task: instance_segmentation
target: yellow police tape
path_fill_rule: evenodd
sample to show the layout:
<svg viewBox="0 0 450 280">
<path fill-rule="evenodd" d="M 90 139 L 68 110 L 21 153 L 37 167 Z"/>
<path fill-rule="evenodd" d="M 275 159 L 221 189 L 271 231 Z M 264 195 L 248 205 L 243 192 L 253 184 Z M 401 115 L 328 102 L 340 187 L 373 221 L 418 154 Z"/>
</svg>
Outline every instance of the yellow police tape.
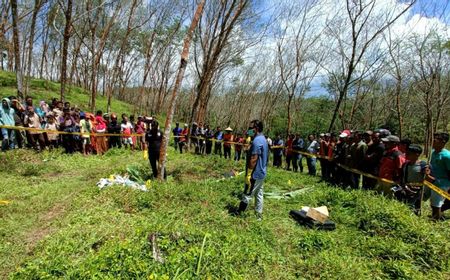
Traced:
<svg viewBox="0 0 450 280">
<path fill-rule="evenodd" d="M 105 136 L 128 137 L 137 136 L 144 136 L 144 134 L 126 134 L 96 133 L 67 132 L 61 131 L 57 131 L 41 129 L 25 127 L 15 126 L 11 126 L 1 125 L 0 128 L 31 131 L 43 133 L 45 132 L 49 134 L 75 135 L 100 137 Z M 338 166 L 350 172 L 374 179 L 391 184 L 395 184 L 395 182 L 390 180 L 378 177 L 368 173 L 362 172 L 359 170 L 351 168 L 341 164 L 337 163 Z M 450 194 L 441 189 L 433 184 L 425 180 L 422 185 L 425 185 L 446 199 L 450 200 Z M 201 137 L 195 136 L 191 136 L 192 139 L 207 140 L 213 142 L 217 142 L 236 145 L 240 145 L 248 147 L 251 144 L 245 144 L 237 142 L 212 139 Z M 329 160 L 329 157 L 300 151 L 292 150 L 292 152 L 300 154 L 311 157 L 315 157 Z M 287 147 L 281 146 L 272 146 L 271 149 L 287 149 Z M 180 136 L 171 136 L 177 138 L 187 137 L 187 135 Z"/>
<path fill-rule="evenodd" d="M 394 181 L 383 178 L 378 177 L 368 173 L 366 173 L 356 169 L 348 167 L 344 165 L 337 163 L 338 166 L 344 169 L 353 173 L 357 174 L 370 178 L 374 179 L 391 184 L 395 184 L 395 182 Z M 450 200 L 450 194 L 426 180 L 424 180 L 422 184 L 428 187 L 443 197 L 449 200 Z M 317 155 L 309 153 L 298 151 L 294 151 L 292 152 L 297 153 L 311 157 L 316 157 L 329 160 L 329 157 L 325 156 Z"/>
<path fill-rule="evenodd" d="M 10 201 L 6 200 L 0 200 L 0 205 L 7 205 L 11 203 Z"/>
<path fill-rule="evenodd" d="M 3 128 L 17 130 L 23 130 L 32 132 L 43 133 L 51 134 L 70 135 L 90 136 L 101 137 L 108 136 L 125 137 L 140 136 L 144 136 L 144 134 L 136 134 L 138 133 L 130 134 L 123 134 L 101 133 L 91 133 L 73 132 L 69 132 L 59 131 L 44 129 L 35 128 L 18 126 L 11 126 L 1 125 L 0 128 Z"/>
</svg>

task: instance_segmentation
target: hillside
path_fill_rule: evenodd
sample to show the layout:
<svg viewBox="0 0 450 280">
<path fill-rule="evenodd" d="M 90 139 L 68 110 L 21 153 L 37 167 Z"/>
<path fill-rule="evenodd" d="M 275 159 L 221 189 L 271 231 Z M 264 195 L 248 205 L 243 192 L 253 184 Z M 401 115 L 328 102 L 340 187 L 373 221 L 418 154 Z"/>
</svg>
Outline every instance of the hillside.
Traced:
<svg viewBox="0 0 450 280">
<path fill-rule="evenodd" d="M 58 151 L 41 153 L 19 150 L 0 155 L 0 198 L 12 201 L 8 205 L 0 206 L 0 278 L 25 279 L 59 278 L 82 279 L 92 278 L 113 279 L 389 279 L 429 279 L 430 274 L 437 279 L 450 279 L 450 267 L 449 222 L 433 223 L 426 217 L 417 217 L 403 204 L 363 191 L 346 191 L 332 187 L 304 174 L 296 174 L 277 169 L 269 168 L 265 191 L 277 194 L 304 188 L 303 193 L 288 199 L 266 199 L 263 222 L 257 222 L 252 212 L 243 217 L 233 217 L 228 214 L 228 208 L 237 204 L 242 188 L 243 177 L 223 179 L 223 175 L 233 169 L 240 171 L 244 166 L 215 156 L 208 157 L 174 153 L 172 148 L 169 153 L 168 179 L 166 183 L 153 182 L 148 193 L 115 186 L 100 191 L 95 184 L 100 178 L 125 173 L 128 166 L 132 166 L 146 177 L 148 173 L 148 162 L 143 159 L 142 153 L 123 150 L 111 150 L 103 157 L 62 154 Z M 290 209 L 300 209 L 303 205 L 316 206 L 326 205 L 330 210 L 331 217 L 337 224 L 337 230 L 329 232 L 312 230 L 296 224 L 288 215 Z M 162 264 L 153 258 L 152 236 L 161 251 Z"/>
<path fill-rule="evenodd" d="M 37 106 L 40 99 L 50 103 L 52 98 L 60 98 L 60 84 L 46 80 L 36 79 L 32 79 L 30 86 L 30 94 L 34 99 Z M 90 97 L 88 92 L 78 87 L 67 86 L 66 101 L 70 102 L 72 105 L 76 105 L 83 110 L 89 110 L 88 104 Z M 13 72 L 0 71 L 0 97 L 17 96 L 16 78 Z M 113 100 L 112 105 L 112 112 L 115 112 L 119 114 L 124 113 L 131 113 L 133 108 L 130 104 L 117 100 Z M 106 111 L 107 99 L 99 93 L 96 100 L 97 109 L 100 110 Z"/>
</svg>

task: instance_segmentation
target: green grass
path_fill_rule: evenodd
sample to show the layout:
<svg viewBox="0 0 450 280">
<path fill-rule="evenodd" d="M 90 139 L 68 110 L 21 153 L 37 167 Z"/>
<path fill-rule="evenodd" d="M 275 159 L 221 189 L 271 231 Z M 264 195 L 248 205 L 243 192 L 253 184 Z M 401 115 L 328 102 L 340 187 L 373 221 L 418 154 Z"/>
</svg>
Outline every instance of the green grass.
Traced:
<svg viewBox="0 0 450 280">
<path fill-rule="evenodd" d="M 237 205 L 243 185 L 243 176 L 221 180 L 229 170 L 242 170 L 243 166 L 214 156 L 208 157 L 174 153 L 170 148 L 168 169 L 169 177 L 166 183 L 153 182 L 149 192 L 134 191 L 119 186 L 99 191 L 95 184 L 101 178 L 116 173 L 123 174 L 128 166 L 133 166 L 145 176 L 149 176 L 148 165 L 140 152 L 113 150 L 103 157 L 62 154 L 58 151 L 41 153 L 19 150 L 0 155 L 0 199 L 10 200 L 11 204 L 0 207 L 0 276 L 15 279 L 67 278 L 74 279 L 100 278 L 105 279 L 303 279 L 429 279 L 431 274 L 435 279 L 450 279 L 450 245 L 447 239 L 450 233 L 449 222 L 433 223 L 425 217 L 417 217 L 403 204 L 363 191 L 346 191 L 326 185 L 317 178 L 270 168 L 265 184 L 266 192 L 285 192 L 308 187 L 309 191 L 290 199 L 265 199 L 264 221 L 258 223 L 251 210 L 243 217 L 231 217 L 226 209 L 231 205 Z M 337 224 L 337 230 L 330 232 L 311 230 L 296 224 L 288 215 L 290 209 L 298 209 L 304 206 L 328 206 L 332 218 Z M 149 237 L 154 233 L 165 262 L 161 263 L 154 260 Z"/>
<path fill-rule="evenodd" d="M 60 84 L 46 80 L 36 79 L 32 79 L 30 85 L 30 96 L 32 96 L 36 105 L 38 105 L 40 100 L 43 100 L 49 102 L 54 98 L 60 98 Z M 83 110 L 91 110 L 88 106 L 90 97 L 90 93 L 81 88 L 72 86 L 67 86 L 66 101 L 70 102 L 72 106 L 76 105 Z M 11 72 L 0 71 L 0 97 L 17 96 L 16 79 L 15 74 Z M 130 114 L 133 108 L 130 104 L 117 100 L 113 100 L 111 107 L 112 112 L 115 112 L 119 114 L 124 113 Z M 97 110 L 101 110 L 106 111 L 107 102 L 107 98 L 97 94 L 96 103 Z"/>
</svg>

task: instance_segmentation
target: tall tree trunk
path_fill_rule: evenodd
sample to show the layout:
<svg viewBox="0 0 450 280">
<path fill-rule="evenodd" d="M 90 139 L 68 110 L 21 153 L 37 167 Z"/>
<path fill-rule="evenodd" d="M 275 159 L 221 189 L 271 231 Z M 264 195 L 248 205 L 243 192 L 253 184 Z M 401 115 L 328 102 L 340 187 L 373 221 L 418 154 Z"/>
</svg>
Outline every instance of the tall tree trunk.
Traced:
<svg viewBox="0 0 450 280">
<path fill-rule="evenodd" d="M 60 93 L 60 100 L 64 102 L 65 96 L 66 77 L 67 73 L 67 57 L 69 41 L 71 34 L 71 30 L 72 4 L 72 0 L 68 0 L 67 5 L 67 9 L 65 12 L 65 17 L 66 21 L 65 26 L 63 37 L 63 42 L 61 68 L 61 73 L 60 82 L 61 86 Z"/>
<path fill-rule="evenodd" d="M 20 45 L 19 38 L 18 23 L 17 0 L 11 0 L 11 9 L 13 25 L 13 42 L 14 48 L 15 68 L 17 83 L 17 93 L 19 98 L 22 99 L 24 98 L 23 83 L 23 77 L 21 65 L 20 54 Z"/>
<path fill-rule="evenodd" d="M 398 135 L 400 139 L 403 137 L 403 119 L 401 107 L 401 86 L 402 80 L 400 76 L 398 76 L 397 79 L 396 87 L 395 91 L 396 97 L 396 109 L 397 113 L 398 121 L 399 128 Z"/>
<path fill-rule="evenodd" d="M 289 135 L 291 131 L 292 122 L 291 113 L 291 106 L 292 100 L 294 96 L 293 94 L 289 94 L 288 98 L 287 111 L 287 123 L 286 134 L 288 138 L 289 136 Z"/>
<path fill-rule="evenodd" d="M 113 14 L 110 18 L 103 30 L 100 40 L 98 49 L 96 50 L 94 45 L 91 46 L 93 54 L 92 70 L 91 81 L 92 82 L 91 87 L 91 97 L 90 108 L 93 113 L 96 108 L 96 100 L 98 76 L 98 67 L 102 57 L 107 39 L 107 37 L 114 22 L 121 8 L 121 2 L 116 7 Z M 95 38 L 95 32 L 91 35 Z"/>
<path fill-rule="evenodd" d="M 190 46 L 193 34 L 198 24 L 206 0 L 202 0 L 198 5 L 189 29 L 184 40 L 184 44 L 183 49 L 181 56 L 181 60 L 172 94 L 170 103 L 168 107 L 166 120 L 165 123 L 165 130 L 163 139 L 161 144 L 159 164 L 159 168 L 158 179 L 163 180 L 164 176 L 166 159 L 166 155 L 168 144 L 170 140 L 171 124 L 172 122 L 176 104 L 178 92 L 181 86 L 188 60 Z"/>
<path fill-rule="evenodd" d="M 132 24 L 134 12 L 137 5 L 137 0 L 133 0 L 132 5 L 130 9 L 130 13 L 127 24 L 127 28 L 126 33 L 123 39 L 122 39 L 118 54 L 114 63 L 110 86 L 107 89 L 107 112 L 111 112 L 111 106 L 112 92 L 115 86 L 115 84 L 117 80 L 117 75 L 119 74 L 120 66 L 119 68 L 119 63 L 123 58 L 123 54 L 125 46 L 128 40 L 129 35 L 131 32 L 132 28 Z"/>
<path fill-rule="evenodd" d="M 26 76 L 25 83 L 26 81 L 25 91 L 25 95 L 29 94 L 29 89 L 31 77 L 31 70 L 32 64 L 33 50 L 35 33 L 35 29 L 37 16 L 42 5 L 44 1 L 40 0 L 35 0 L 30 29 L 30 35 L 28 47 L 28 56 L 26 72 Z"/>
</svg>

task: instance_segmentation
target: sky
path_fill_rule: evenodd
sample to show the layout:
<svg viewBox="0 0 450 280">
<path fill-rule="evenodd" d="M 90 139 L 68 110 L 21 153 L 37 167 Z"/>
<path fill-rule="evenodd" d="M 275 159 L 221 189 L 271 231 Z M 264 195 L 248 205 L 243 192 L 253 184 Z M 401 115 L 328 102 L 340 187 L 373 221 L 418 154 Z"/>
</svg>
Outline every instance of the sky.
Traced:
<svg viewBox="0 0 450 280">
<path fill-rule="evenodd" d="M 450 39 L 450 0 L 416 0 L 414 6 L 392 26 L 393 34 L 399 38 L 403 38 L 414 33 L 421 34 L 427 34 L 431 28 L 438 30 L 439 33 Z M 305 0 L 260 0 L 257 5 L 259 9 L 264 12 L 261 15 L 261 21 L 265 21 L 269 20 L 271 14 L 282 1 L 289 3 L 296 1 L 307 1 Z M 328 95 L 326 91 L 321 85 L 326 78 L 326 72 L 321 71 L 313 81 L 310 86 L 310 90 L 306 96 Z M 326 17 L 329 10 L 331 13 L 336 11 L 336 4 L 340 4 L 345 5 L 345 0 L 317 0 Z M 389 9 L 389 7 L 399 7 L 398 4 L 409 2 L 405 0 L 377 0 L 379 4 L 379 9 Z M 277 44 L 270 40 L 266 43 L 268 46 Z"/>
</svg>

